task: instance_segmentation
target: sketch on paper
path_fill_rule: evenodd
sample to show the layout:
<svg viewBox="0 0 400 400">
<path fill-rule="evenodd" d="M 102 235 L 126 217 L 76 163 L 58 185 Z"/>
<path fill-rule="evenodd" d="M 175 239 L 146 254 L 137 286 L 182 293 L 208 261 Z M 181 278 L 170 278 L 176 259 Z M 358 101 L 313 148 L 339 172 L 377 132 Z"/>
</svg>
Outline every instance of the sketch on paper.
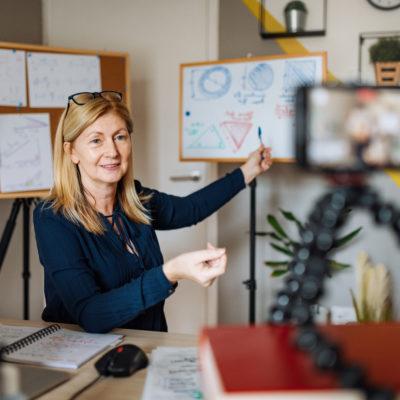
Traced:
<svg viewBox="0 0 400 400">
<path fill-rule="evenodd" d="M 51 143 L 49 119 L 49 114 L 45 113 L 41 114 L 0 114 L 0 187 L 2 192 L 10 192 L 49 189 L 52 185 L 52 166 Z"/>
<path fill-rule="evenodd" d="M 272 153 L 275 158 L 293 158 L 294 97 L 296 88 L 300 85 L 323 82 L 324 54 L 317 55 L 284 57 L 233 60 L 202 64 L 190 64 L 182 66 L 181 95 L 182 100 L 181 109 L 181 157 L 188 160 L 205 159 L 223 161 L 243 160 L 260 145 L 258 130 L 262 131 L 263 144 L 272 147 Z"/>
<path fill-rule="evenodd" d="M 98 56 L 45 53 L 40 53 L 32 52 L 27 54 L 30 107 L 62 108 L 66 107 L 68 96 L 74 93 L 86 91 L 92 92 L 97 91 L 101 91 L 101 81 L 100 60 Z"/>
<path fill-rule="evenodd" d="M 25 57 L 25 51 L 18 51 L 14 50 L 0 49 L 0 106 L 13 106 L 22 107 L 27 105 L 26 86 Z"/>
</svg>

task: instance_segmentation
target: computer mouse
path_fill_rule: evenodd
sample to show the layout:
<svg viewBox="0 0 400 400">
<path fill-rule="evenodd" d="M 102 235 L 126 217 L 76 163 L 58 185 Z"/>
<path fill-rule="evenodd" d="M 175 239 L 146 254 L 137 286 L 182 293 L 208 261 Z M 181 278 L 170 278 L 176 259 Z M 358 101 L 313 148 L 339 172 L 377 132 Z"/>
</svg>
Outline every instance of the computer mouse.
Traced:
<svg viewBox="0 0 400 400">
<path fill-rule="evenodd" d="M 133 344 L 125 344 L 113 348 L 104 355 L 95 363 L 95 367 L 101 375 L 119 377 L 124 377 L 132 375 L 136 371 L 147 367 L 148 363 L 148 358 L 142 349 Z"/>
</svg>

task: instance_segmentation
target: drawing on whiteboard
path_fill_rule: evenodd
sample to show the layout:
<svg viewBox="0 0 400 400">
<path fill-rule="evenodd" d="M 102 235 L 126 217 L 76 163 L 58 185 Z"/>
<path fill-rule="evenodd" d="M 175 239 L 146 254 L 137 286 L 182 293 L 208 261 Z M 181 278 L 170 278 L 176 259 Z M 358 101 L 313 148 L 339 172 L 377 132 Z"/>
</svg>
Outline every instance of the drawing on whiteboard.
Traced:
<svg viewBox="0 0 400 400">
<path fill-rule="evenodd" d="M 234 96 L 240 104 L 259 104 L 264 103 L 266 93 L 265 92 L 272 86 L 274 78 L 274 74 L 271 67 L 265 63 L 261 63 L 247 71 L 248 66 L 245 66 L 243 74 L 241 78 L 242 84 L 242 90 L 235 93 Z"/>
<path fill-rule="evenodd" d="M 295 114 L 295 110 L 294 103 L 288 104 L 280 104 L 278 103 L 275 107 L 275 115 L 276 115 L 278 119 L 290 119 L 294 118 Z"/>
<path fill-rule="evenodd" d="M 296 88 L 303 85 L 311 85 L 315 83 L 316 64 L 316 60 L 285 60 L 285 69 L 283 77 L 283 96 L 293 97 L 295 93 Z"/>
<path fill-rule="evenodd" d="M 0 177 L 1 191 L 6 192 L 29 190 L 46 189 L 50 187 L 52 183 L 52 169 L 49 118 L 48 114 L 4 114 L 0 116 L 0 154 L 1 166 Z"/>
<path fill-rule="evenodd" d="M 185 133 L 190 136 L 195 136 L 199 134 L 204 128 L 204 123 L 196 122 L 195 123 L 191 123 L 191 125 L 187 128 L 185 128 Z"/>
<path fill-rule="evenodd" d="M 203 130 L 199 132 L 198 128 L 194 128 L 199 135 L 188 147 L 192 149 L 222 149 L 227 148 L 217 129 L 214 125 L 210 125 Z M 197 124 L 191 124 L 196 126 Z M 199 125 L 203 124 L 198 124 Z"/>
<path fill-rule="evenodd" d="M 215 100 L 227 94 L 231 86 L 232 78 L 231 73 L 228 68 L 220 66 L 210 68 L 205 71 L 195 70 L 197 69 L 191 71 L 191 76 L 190 83 L 192 92 L 191 97 L 196 100 Z"/>
<path fill-rule="evenodd" d="M 253 116 L 253 112 L 227 112 L 226 113 L 229 118 L 224 121 L 220 124 L 222 130 L 225 136 L 233 151 L 233 152 L 237 152 L 241 147 L 245 140 L 253 125 L 252 120 Z"/>
<path fill-rule="evenodd" d="M 253 89 L 259 91 L 265 91 L 270 88 L 273 82 L 274 75 L 271 67 L 265 63 L 262 63 L 251 69 L 249 73 L 247 78 L 249 86 Z"/>
</svg>

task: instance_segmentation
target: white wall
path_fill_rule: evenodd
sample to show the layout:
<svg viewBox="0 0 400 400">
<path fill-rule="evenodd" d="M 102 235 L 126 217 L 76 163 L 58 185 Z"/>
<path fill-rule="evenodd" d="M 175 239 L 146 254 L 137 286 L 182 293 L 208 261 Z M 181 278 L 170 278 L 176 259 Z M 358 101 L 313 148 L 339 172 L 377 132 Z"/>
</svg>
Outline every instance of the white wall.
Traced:
<svg viewBox="0 0 400 400">
<path fill-rule="evenodd" d="M 327 35 L 313 38 L 298 38 L 309 51 L 319 51 L 326 50 L 328 54 L 328 68 L 339 80 L 355 80 L 358 62 L 358 37 L 360 32 L 375 31 L 390 31 L 399 30 L 400 9 L 388 12 L 380 11 L 374 8 L 365 0 L 328 0 Z M 248 293 L 241 281 L 248 279 L 249 251 L 248 241 L 249 207 L 249 190 L 247 189 L 231 202 L 220 212 L 218 220 L 219 234 L 219 244 L 227 247 L 229 251 L 229 272 L 219 280 L 219 314 L 221 323 L 244 323 L 248 321 Z M 328 186 L 320 176 L 308 175 L 291 165 L 274 165 L 272 169 L 258 180 L 257 193 L 257 230 L 267 230 L 266 216 L 268 213 L 277 214 L 279 208 L 291 210 L 304 220 L 315 201 Z M 256 19 L 249 11 L 242 0 L 220 0 L 220 58 L 242 57 L 245 49 L 255 56 L 282 52 L 272 46 L 273 41 L 265 39 L 263 48 L 259 42 Z M 397 291 L 400 286 L 400 266 L 397 261 L 399 252 L 396 241 L 390 232 L 376 227 L 369 216 L 360 212 L 355 212 L 348 225 L 346 232 L 357 226 L 363 226 L 363 232 L 354 244 L 336 256 L 337 261 L 353 263 L 359 250 L 364 249 L 368 251 L 376 262 L 383 262 L 391 269 L 395 283 L 395 302 L 398 315 L 400 310 L 400 296 Z M 282 279 L 269 277 L 270 270 L 263 265 L 264 260 L 281 258 L 278 253 L 273 253 L 265 238 L 257 238 L 256 268 L 258 285 L 257 292 L 257 322 L 265 321 L 275 293 L 282 287 Z M 334 305 L 351 306 L 349 290 L 355 286 L 353 270 L 348 270 L 337 275 L 327 283 L 327 292 L 321 303 L 329 306 Z M 373 183 L 382 197 L 398 205 L 400 190 L 387 175 L 381 174 L 373 177 Z M 219 164 L 219 175 L 223 175 L 231 169 L 231 165 Z M 236 37 L 241 40 L 241 46 L 235 54 L 232 44 L 236 42 Z M 243 42 L 243 37 L 247 37 L 247 48 Z"/>
</svg>

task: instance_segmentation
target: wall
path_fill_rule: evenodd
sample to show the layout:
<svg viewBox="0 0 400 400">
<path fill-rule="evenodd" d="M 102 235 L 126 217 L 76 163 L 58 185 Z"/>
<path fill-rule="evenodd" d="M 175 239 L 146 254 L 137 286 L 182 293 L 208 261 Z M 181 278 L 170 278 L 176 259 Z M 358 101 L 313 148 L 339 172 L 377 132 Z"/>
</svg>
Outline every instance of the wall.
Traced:
<svg viewBox="0 0 400 400">
<path fill-rule="evenodd" d="M 0 41 L 42 44 L 42 11 L 41 0 L 2 0 L 0 12 Z M 0 317 L 23 318 L 23 302 L 22 267 L 23 260 L 22 233 L 22 208 L 21 208 L 10 244 L 0 272 Z M 31 247 L 31 278 L 30 282 L 31 318 L 36 319 L 40 318 L 43 302 L 43 272 L 37 258 L 35 239 L 32 225 L 30 239 Z M 8 219 L 12 205 L 12 200 L 1 200 L 0 205 L 0 228 L 2 232 Z"/>
<path fill-rule="evenodd" d="M 2 0 L 0 4 L 0 41 L 17 42 L 35 44 L 41 44 L 42 40 L 42 13 L 41 0 Z"/>
<path fill-rule="evenodd" d="M 397 30 L 400 17 L 400 10 L 385 12 L 375 9 L 364 0 L 328 0 L 327 36 L 311 38 L 300 38 L 300 42 L 311 51 L 327 50 L 328 54 L 328 68 L 339 80 L 355 80 L 358 64 L 358 36 L 360 32 Z M 249 201 L 250 192 L 247 188 L 219 213 L 218 219 L 219 235 L 219 244 L 228 248 L 229 254 L 229 271 L 219 280 L 219 314 L 221 323 L 244 323 L 248 321 L 248 292 L 241 282 L 249 278 L 249 260 L 248 231 L 250 206 Z M 266 216 L 268 213 L 277 214 L 279 208 L 291 210 L 304 220 L 314 201 L 327 189 L 327 184 L 322 177 L 302 173 L 294 165 L 273 165 L 270 171 L 258 179 L 257 190 L 257 230 L 267 230 Z M 257 55 L 279 54 L 283 51 L 275 41 L 261 39 L 258 34 L 258 22 L 246 5 L 254 5 L 257 1 L 247 0 L 220 0 L 219 59 L 243 57 L 248 54 Z M 346 232 L 358 226 L 364 227 L 362 233 L 353 245 L 336 256 L 337 261 L 353 263 L 359 250 L 366 248 L 376 262 L 384 262 L 390 269 L 393 275 L 396 289 L 400 286 L 400 269 L 396 262 L 398 251 L 394 237 L 390 233 L 375 226 L 368 215 L 356 211 L 349 222 Z M 256 264 L 258 286 L 256 315 L 258 322 L 265 321 L 275 293 L 282 285 L 282 278 L 271 278 L 263 262 L 268 259 L 279 259 L 279 254 L 273 253 L 265 238 L 258 237 L 257 241 Z M 336 305 L 351 306 L 349 290 L 355 286 L 353 269 L 338 274 L 327 283 L 327 294 L 321 302 L 327 306 Z M 372 183 L 384 198 L 397 204 L 399 189 L 387 175 L 380 174 L 372 177 Z M 232 169 L 233 165 L 219 164 L 219 175 L 223 175 Z M 400 296 L 395 292 L 395 300 L 397 313 L 400 309 Z M 276 0 L 286 4 L 285 0 Z"/>
</svg>

